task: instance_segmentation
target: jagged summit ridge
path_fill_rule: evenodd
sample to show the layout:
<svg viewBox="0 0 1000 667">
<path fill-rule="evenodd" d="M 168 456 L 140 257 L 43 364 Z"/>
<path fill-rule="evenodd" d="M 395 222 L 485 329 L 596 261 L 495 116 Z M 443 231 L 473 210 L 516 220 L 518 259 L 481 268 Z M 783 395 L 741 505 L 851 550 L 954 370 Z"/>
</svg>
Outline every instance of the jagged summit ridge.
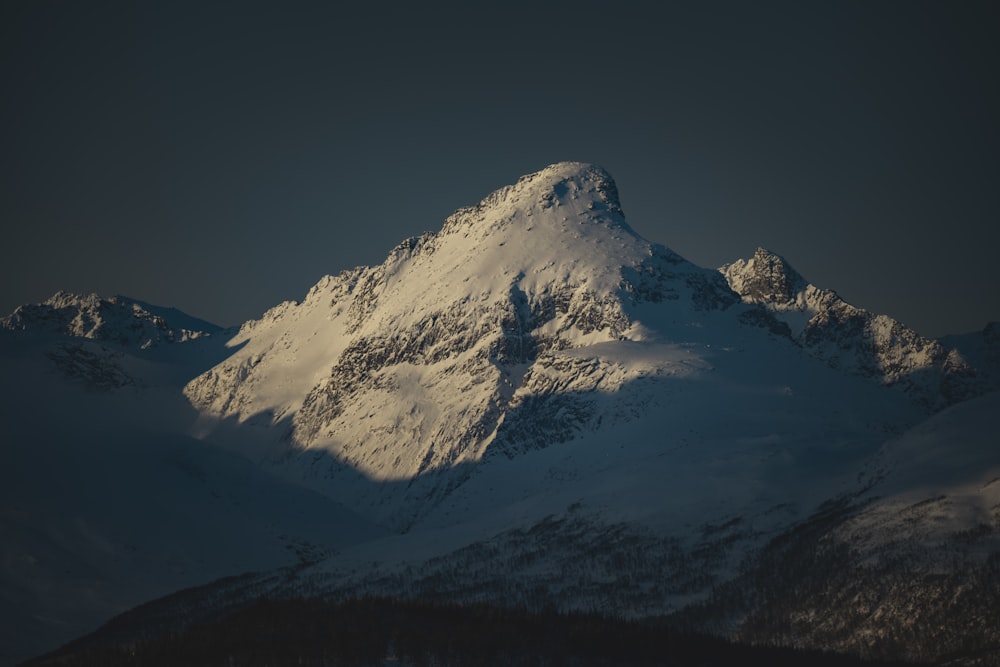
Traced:
<svg viewBox="0 0 1000 667">
<path fill-rule="evenodd" d="M 981 393 L 986 388 L 958 351 L 946 348 L 937 341 L 926 338 L 889 316 L 876 314 L 849 304 L 833 291 L 817 287 L 805 280 L 783 257 L 759 247 L 750 259 L 741 259 L 719 268 L 729 285 L 746 302 L 759 308 L 744 315 L 745 321 L 752 321 L 792 340 L 810 354 L 841 370 L 871 378 L 884 385 L 899 387 L 929 410 L 934 411 Z"/>
</svg>

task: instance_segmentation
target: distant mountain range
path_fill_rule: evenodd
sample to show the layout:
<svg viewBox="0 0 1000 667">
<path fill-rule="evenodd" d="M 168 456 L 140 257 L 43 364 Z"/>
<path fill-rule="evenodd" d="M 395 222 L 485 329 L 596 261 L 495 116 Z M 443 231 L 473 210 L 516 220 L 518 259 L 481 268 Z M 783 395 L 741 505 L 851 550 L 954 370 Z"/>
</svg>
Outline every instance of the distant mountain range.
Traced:
<svg viewBox="0 0 1000 667">
<path fill-rule="evenodd" d="M 857 308 L 801 277 L 786 260 L 763 249 L 717 270 L 697 267 L 665 247 L 644 240 L 627 225 L 612 177 L 594 165 L 559 162 L 449 216 L 441 230 L 402 242 L 382 264 L 325 277 L 299 302 L 286 302 L 232 331 L 125 297 L 58 295 L 0 319 L 4 430 L 2 496 L 1 660 L 13 661 L 55 647 L 140 602 L 228 575 L 256 571 L 141 607 L 125 617 L 129 627 L 175 627 L 260 595 L 386 596 L 602 612 L 633 618 L 664 615 L 675 626 L 754 642 L 842 651 L 869 657 L 1000 665 L 1000 452 L 996 441 L 1000 340 L 995 322 L 979 333 L 931 341 L 889 317 Z"/>
</svg>

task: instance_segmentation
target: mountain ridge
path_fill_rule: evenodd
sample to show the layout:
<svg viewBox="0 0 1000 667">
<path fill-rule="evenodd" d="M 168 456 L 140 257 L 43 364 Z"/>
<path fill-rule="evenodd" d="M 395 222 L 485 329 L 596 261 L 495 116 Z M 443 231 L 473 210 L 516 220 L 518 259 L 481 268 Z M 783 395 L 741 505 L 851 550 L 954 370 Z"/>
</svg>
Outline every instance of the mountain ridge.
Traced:
<svg viewBox="0 0 1000 667">
<path fill-rule="evenodd" d="M 939 341 L 923 337 L 905 325 L 885 315 L 875 314 L 847 303 L 836 292 L 811 285 L 783 257 L 759 247 L 752 258 L 724 265 L 719 269 L 731 287 L 745 302 L 764 309 L 753 312 L 747 319 L 793 341 L 813 356 L 836 368 L 874 379 L 885 386 L 898 388 L 915 398 L 931 412 L 983 393 L 988 388 L 957 350 L 945 348 Z"/>
</svg>

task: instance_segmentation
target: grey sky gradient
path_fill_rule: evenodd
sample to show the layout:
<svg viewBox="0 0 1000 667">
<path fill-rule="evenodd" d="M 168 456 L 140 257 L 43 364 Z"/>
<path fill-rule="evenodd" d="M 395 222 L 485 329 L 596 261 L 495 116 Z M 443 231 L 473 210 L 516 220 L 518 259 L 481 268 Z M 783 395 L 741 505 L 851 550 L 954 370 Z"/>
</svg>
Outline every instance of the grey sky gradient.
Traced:
<svg viewBox="0 0 1000 667">
<path fill-rule="evenodd" d="M 43 2 L 12 0 L 0 8 L 0 217 L 4 237 L 0 274 L 0 311 L 45 298 L 58 289 L 125 294 L 228 325 L 256 316 L 282 300 L 300 298 L 321 275 L 380 261 L 403 238 L 438 228 L 451 211 L 554 161 L 598 162 L 616 177 L 628 221 L 640 233 L 707 267 L 750 255 L 759 244 L 783 255 L 813 283 L 836 290 L 852 303 L 897 317 L 928 336 L 975 330 L 1000 317 L 1000 281 L 996 259 L 1000 237 L 1000 5 L 993 2 L 691 2 L 651 8 L 652 3 L 357 3 L 349 10 L 332 3 Z"/>
</svg>

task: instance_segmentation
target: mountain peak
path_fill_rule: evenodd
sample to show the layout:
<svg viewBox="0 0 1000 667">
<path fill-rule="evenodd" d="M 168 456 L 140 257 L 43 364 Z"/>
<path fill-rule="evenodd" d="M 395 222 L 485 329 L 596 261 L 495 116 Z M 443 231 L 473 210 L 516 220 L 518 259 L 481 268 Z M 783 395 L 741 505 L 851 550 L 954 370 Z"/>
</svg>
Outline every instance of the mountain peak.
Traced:
<svg viewBox="0 0 1000 667">
<path fill-rule="evenodd" d="M 796 295 L 808 286 L 807 281 L 781 256 L 762 247 L 757 247 L 753 257 L 747 260 L 740 259 L 720 268 L 732 288 L 743 297 L 744 301 L 751 303 L 786 303 L 795 301 Z"/>
<path fill-rule="evenodd" d="M 507 301 L 513 292 L 540 298 L 583 290 L 598 298 L 615 298 L 627 274 L 631 275 L 661 251 L 633 231 L 624 219 L 614 179 L 600 166 L 576 162 L 560 162 L 520 178 L 514 184 L 497 189 L 476 205 L 460 208 L 447 219 L 441 230 L 405 241 L 392 251 L 385 262 L 360 278 L 368 292 L 379 301 L 379 311 L 392 319 L 394 326 L 403 327 L 425 319 L 450 304 Z M 378 328 L 389 322 L 371 323 Z"/>
<path fill-rule="evenodd" d="M 19 306 L 11 315 L 0 318 L 0 329 L 15 331 L 44 331 L 73 337 L 116 342 L 123 345 L 147 348 L 162 342 L 181 342 L 218 332 L 221 328 L 172 308 L 164 308 L 119 295 L 106 298 L 94 293 L 78 294 L 60 290 L 43 302 Z"/>
<path fill-rule="evenodd" d="M 551 165 L 537 172 L 521 177 L 514 187 L 541 191 L 542 196 L 552 193 L 559 200 L 571 199 L 583 194 L 590 194 L 607 205 L 608 209 L 620 215 L 622 212 L 616 183 L 609 173 L 600 165 L 578 162 L 560 162 Z"/>
<path fill-rule="evenodd" d="M 478 221 L 481 233 L 506 228 L 505 223 L 517 218 L 534 217 L 536 221 L 550 225 L 571 219 L 602 223 L 606 226 L 623 228 L 635 235 L 625 222 L 615 181 L 606 170 L 597 165 L 578 162 L 561 162 L 550 165 L 539 171 L 520 177 L 515 184 L 500 188 L 484 198 L 478 205 L 459 209 L 447 221 L 441 233 L 446 233 L 461 223 L 469 224 Z"/>
</svg>

